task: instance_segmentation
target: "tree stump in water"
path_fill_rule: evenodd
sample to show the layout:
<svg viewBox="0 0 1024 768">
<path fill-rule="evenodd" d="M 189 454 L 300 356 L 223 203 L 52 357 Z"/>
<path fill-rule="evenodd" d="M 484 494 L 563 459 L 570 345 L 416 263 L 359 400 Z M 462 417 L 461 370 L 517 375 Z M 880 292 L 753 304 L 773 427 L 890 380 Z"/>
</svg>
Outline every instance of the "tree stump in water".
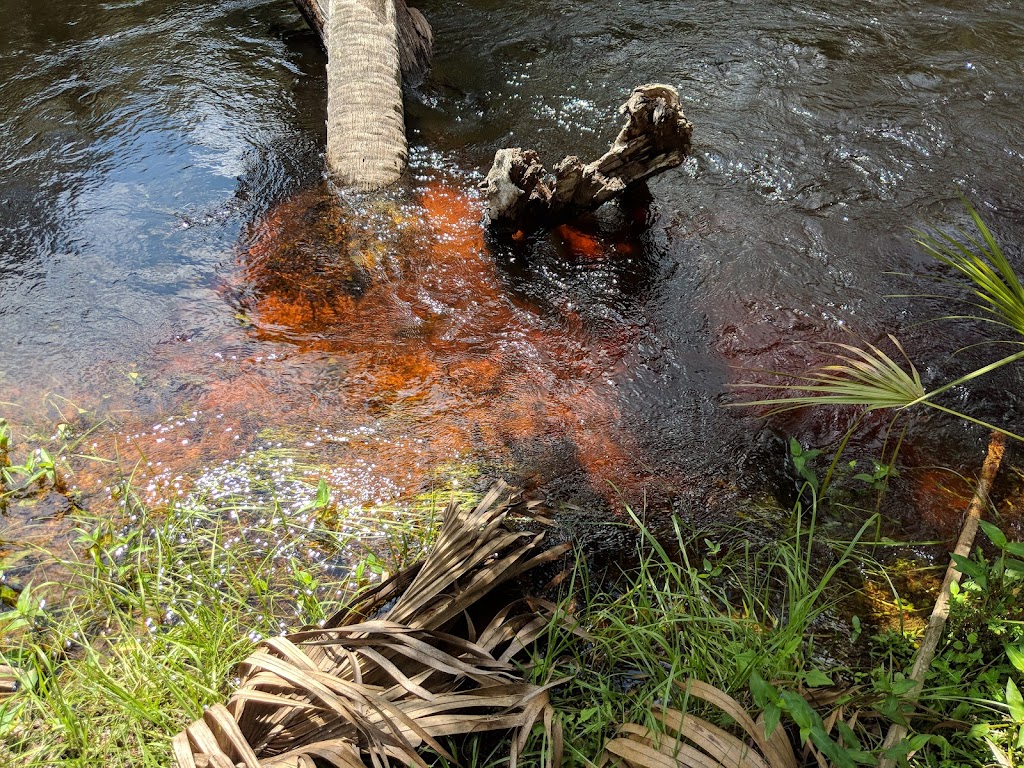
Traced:
<svg viewBox="0 0 1024 768">
<path fill-rule="evenodd" d="M 407 6 L 404 0 L 293 0 L 308 22 L 319 34 L 328 54 L 327 163 L 331 174 L 342 184 L 364 190 L 380 189 L 398 180 L 405 168 L 408 154 L 402 99 L 402 79 L 412 83 L 421 81 L 429 68 L 432 40 L 431 28 L 420 12 Z"/>
<path fill-rule="evenodd" d="M 691 145 L 692 125 L 683 114 L 676 89 L 659 83 L 638 86 L 619 110 L 628 120 L 606 154 L 585 166 L 577 156 L 568 156 L 556 165 L 552 175 L 547 172 L 535 151 L 513 148 L 499 149 L 484 184 L 487 198 L 487 215 L 491 224 L 502 229 L 528 231 L 561 223 L 594 209 L 634 184 L 682 163 L 688 155 Z"/>
</svg>

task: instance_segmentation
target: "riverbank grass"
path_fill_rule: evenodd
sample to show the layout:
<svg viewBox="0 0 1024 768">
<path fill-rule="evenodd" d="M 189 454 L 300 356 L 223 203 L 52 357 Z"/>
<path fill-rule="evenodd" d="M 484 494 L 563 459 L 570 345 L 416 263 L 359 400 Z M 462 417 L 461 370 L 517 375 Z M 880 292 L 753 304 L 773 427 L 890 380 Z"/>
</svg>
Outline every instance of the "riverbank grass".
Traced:
<svg viewBox="0 0 1024 768">
<path fill-rule="evenodd" d="M 194 507 L 160 518 L 145 516 L 134 529 L 122 533 L 103 523 L 80 534 L 75 559 L 64 558 L 51 566 L 55 581 L 22 590 L 11 609 L 0 617 L 0 653 L 17 674 L 18 692 L 0 701 L 0 764 L 35 766 L 167 766 L 170 760 L 169 737 L 200 715 L 204 706 L 223 700 L 230 689 L 233 670 L 261 638 L 323 617 L 330 608 L 314 585 L 318 578 L 286 553 L 267 547 L 277 528 L 226 524 L 224 511 Z"/>
<path fill-rule="evenodd" d="M 801 764 L 874 765 L 889 722 L 907 721 L 912 735 L 901 747 L 901 762 L 916 766 L 1017 765 L 1024 756 L 1024 607 L 1021 546 L 988 529 L 995 556 L 978 553 L 962 566 L 967 577 L 956 597 L 953 620 L 918 706 L 909 705 L 906 673 L 913 653 L 913 639 L 898 631 L 880 631 L 853 615 L 850 604 L 878 568 L 868 555 L 878 547 L 872 517 L 847 542 L 830 541 L 821 533 L 813 507 L 799 506 L 741 530 L 690 531 L 678 519 L 668 539 L 655 537 L 637 515 L 622 523 L 636 532 L 637 546 L 612 573 L 589 568 L 581 552 L 561 587 L 555 620 L 523 663 L 523 675 L 537 683 L 562 682 L 550 691 L 564 737 L 566 766 L 596 766 L 611 739 L 636 734 L 673 744 L 680 739 L 661 712 L 674 710 L 728 729 L 735 718 L 702 700 L 685 683 L 692 678 L 732 698 L 791 743 Z M 355 569 L 331 572 L 332 534 L 315 527 L 302 532 L 302 547 L 316 546 L 322 556 L 309 560 L 282 538 L 277 513 L 242 527 L 228 510 L 192 506 L 157 515 L 137 507 L 138 523 L 125 530 L 85 519 L 73 556 L 50 565 L 51 582 L 5 595 L 9 607 L 0 617 L 0 664 L 12 669 L 18 690 L 0 697 L 0 764 L 27 766 L 169 766 L 169 738 L 200 716 L 204 706 L 224 701 L 235 685 L 234 670 L 262 638 L 323 620 L 359 585 Z M 465 766 L 507 766 L 511 748 L 499 737 L 484 735 L 450 746 Z M 522 747 L 520 765 L 543 765 L 556 748 L 540 727 Z"/>
</svg>

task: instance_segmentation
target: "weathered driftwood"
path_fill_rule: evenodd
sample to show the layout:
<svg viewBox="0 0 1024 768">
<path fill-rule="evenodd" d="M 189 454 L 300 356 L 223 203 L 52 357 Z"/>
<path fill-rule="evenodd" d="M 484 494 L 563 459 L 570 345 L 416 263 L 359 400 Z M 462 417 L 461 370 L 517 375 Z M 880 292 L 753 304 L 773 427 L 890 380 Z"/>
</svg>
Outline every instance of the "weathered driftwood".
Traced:
<svg viewBox="0 0 1024 768">
<path fill-rule="evenodd" d="M 692 125 L 683 114 L 676 89 L 663 83 L 638 86 L 619 110 L 628 120 L 606 154 L 585 166 L 577 156 L 568 156 L 556 165 L 552 174 L 548 173 L 534 151 L 514 148 L 499 149 L 484 185 L 487 198 L 487 213 L 491 224 L 500 228 L 527 231 L 564 222 L 599 206 L 631 185 L 681 164 L 688 155 L 691 144 Z"/>
<path fill-rule="evenodd" d="M 419 10 L 408 6 L 404 0 L 395 0 L 400 66 L 404 82 L 410 85 L 417 85 L 421 83 L 429 70 L 432 58 L 433 34 L 429 23 Z M 325 49 L 327 49 L 327 20 L 330 0 L 293 0 L 311 28 L 318 33 Z"/>
</svg>

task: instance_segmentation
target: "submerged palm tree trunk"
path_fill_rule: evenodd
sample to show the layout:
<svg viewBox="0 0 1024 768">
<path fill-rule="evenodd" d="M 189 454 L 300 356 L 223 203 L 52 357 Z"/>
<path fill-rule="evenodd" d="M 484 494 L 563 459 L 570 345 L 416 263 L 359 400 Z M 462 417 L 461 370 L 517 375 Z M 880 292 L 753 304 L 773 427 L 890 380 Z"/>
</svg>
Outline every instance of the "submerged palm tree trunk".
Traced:
<svg viewBox="0 0 1024 768">
<path fill-rule="evenodd" d="M 342 184 L 365 190 L 379 189 L 397 181 L 404 170 L 408 154 L 403 112 L 396 8 L 393 0 L 331 0 L 326 39 L 328 50 L 327 78 L 328 87 L 326 159 L 329 171 Z"/>
<path fill-rule="evenodd" d="M 293 0 L 309 24 L 320 36 L 328 55 L 327 166 L 333 177 L 342 184 L 365 190 L 378 189 L 396 181 L 406 167 L 407 151 L 402 100 L 402 80 L 411 85 L 420 84 L 429 69 L 432 50 L 432 30 L 421 13 L 403 0 Z"/>
<path fill-rule="evenodd" d="M 415 86 L 421 83 L 429 70 L 432 58 L 433 34 L 429 23 L 419 10 L 408 6 L 405 0 L 394 0 L 397 18 L 399 51 L 403 82 L 409 85 Z M 330 0 L 293 0 L 311 28 L 318 34 L 326 51 L 327 20 L 329 13 Z"/>
</svg>

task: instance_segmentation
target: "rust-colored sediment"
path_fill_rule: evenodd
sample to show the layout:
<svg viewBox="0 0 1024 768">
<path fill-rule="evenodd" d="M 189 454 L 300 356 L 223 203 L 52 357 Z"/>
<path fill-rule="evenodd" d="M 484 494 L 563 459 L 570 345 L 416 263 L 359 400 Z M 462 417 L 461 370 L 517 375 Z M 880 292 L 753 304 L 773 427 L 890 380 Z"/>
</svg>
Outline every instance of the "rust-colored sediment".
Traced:
<svg viewBox="0 0 1024 768">
<path fill-rule="evenodd" d="M 521 303 L 510 295 L 487 247 L 479 203 L 459 190 L 436 182 L 424 185 L 417 205 L 370 210 L 368 215 L 352 214 L 327 189 L 308 189 L 276 207 L 252 227 L 239 256 L 239 269 L 225 281 L 223 293 L 238 309 L 241 325 L 236 338 L 162 350 L 155 364 L 180 379 L 198 380 L 176 412 L 196 411 L 195 419 L 124 426 L 116 440 L 127 464 L 141 458 L 136 478 L 159 494 L 180 491 L 187 478 L 261 442 L 254 437 L 261 432 L 307 435 L 314 427 L 329 437 L 311 448 L 310 463 L 362 466 L 377 476 L 390 478 L 401 493 L 419 493 L 437 466 L 460 462 L 510 466 L 525 453 L 543 463 L 546 453 L 568 450 L 593 487 L 618 504 L 612 484 L 636 503 L 647 481 L 637 450 L 616 409 L 616 391 L 607 374 L 629 347 L 619 337 L 597 347 L 577 318 Z M 615 252 L 595 235 L 565 227 L 560 232 L 567 248 L 580 259 L 597 259 Z M 99 452 L 113 452 L 112 438 L 100 438 Z"/>
</svg>

